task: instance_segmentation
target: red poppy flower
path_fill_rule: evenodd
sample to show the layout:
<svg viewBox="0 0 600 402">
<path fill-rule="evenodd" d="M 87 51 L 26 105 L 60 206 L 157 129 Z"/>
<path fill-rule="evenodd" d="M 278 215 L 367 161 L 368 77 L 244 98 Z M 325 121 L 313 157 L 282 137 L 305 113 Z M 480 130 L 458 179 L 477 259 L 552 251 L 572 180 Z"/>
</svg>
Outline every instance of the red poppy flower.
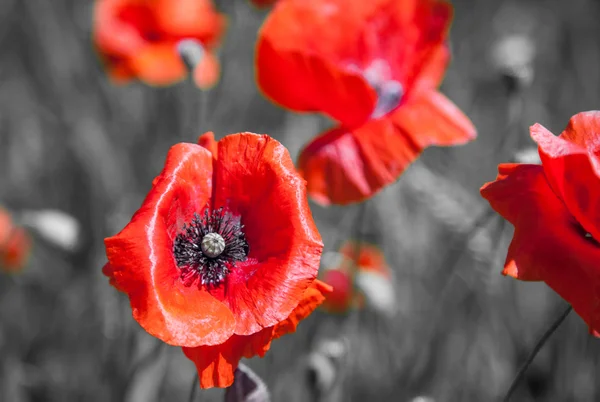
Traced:
<svg viewBox="0 0 600 402">
<path fill-rule="evenodd" d="M 362 1 L 327 0 L 288 0 L 277 3 L 260 30 L 257 48 L 257 82 L 267 96 L 284 107 L 301 112 L 323 112 L 339 122 L 339 126 L 325 132 L 305 147 L 299 158 L 299 170 L 308 182 L 308 194 L 322 204 L 344 204 L 364 200 L 397 179 L 407 166 L 429 145 L 447 146 L 464 143 L 475 138 L 475 130 L 468 118 L 450 101 L 436 89 L 441 82 L 450 55 L 445 43 L 452 15 L 452 5 L 438 0 L 409 1 L 386 0 Z"/>
<path fill-rule="evenodd" d="M 29 258 L 31 247 L 31 240 L 28 234 L 23 227 L 15 225 L 9 212 L 0 207 L 0 270 L 11 273 L 17 272 L 24 268 Z"/>
<path fill-rule="evenodd" d="M 108 263 L 103 270 L 115 287 L 128 294 L 134 317 L 146 331 L 169 344 L 183 347 L 184 352 L 198 367 L 201 387 L 226 387 L 232 383 L 234 370 L 242 356 L 264 355 L 272 339 L 295 330 L 296 324 L 321 303 L 328 286 L 315 280 L 323 244 L 312 219 L 306 198 L 305 183 L 295 171 L 287 150 L 277 141 L 267 136 L 248 133 L 232 134 L 215 143 L 211 132 L 200 138 L 201 145 L 182 143 L 173 146 L 169 152 L 162 173 L 154 180 L 152 189 L 128 225 L 118 234 L 105 240 Z"/>
<path fill-rule="evenodd" d="M 537 142 L 542 165 L 520 164 L 502 164 L 496 181 L 484 185 L 480 192 L 498 213 L 514 225 L 515 231 L 508 251 L 503 274 L 527 281 L 543 281 L 564 298 L 585 321 L 594 333 L 600 332 L 600 270 L 596 264 L 600 259 L 600 217 L 598 206 L 600 202 L 600 111 L 580 113 L 572 117 L 565 131 L 557 137 L 538 124 L 531 127 L 531 136 Z"/>
<path fill-rule="evenodd" d="M 377 246 L 361 242 L 347 241 L 338 252 L 329 254 L 331 261 L 325 261 L 328 265 L 322 273 L 322 280 L 333 287 L 333 291 L 328 296 L 322 306 L 326 311 L 337 313 L 345 313 L 354 308 L 362 309 L 367 303 L 377 308 L 387 309 L 383 304 L 389 304 L 390 294 L 393 295 L 393 287 L 389 286 L 391 279 L 391 273 L 382 252 Z M 383 303 L 379 303 L 382 298 L 376 299 L 371 290 L 376 288 L 380 296 L 385 297 L 387 301 Z"/>
<path fill-rule="evenodd" d="M 97 0 L 95 11 L 94 28 L 94 40 L 97 48 L 106 65 L 109 76 L 117 82 L 126 82 L 135 78 L 152 85 L 168 85 L 185 78 L 187 74 L 187 69 L 178 51 L 178 45 L 192 43 L 196 44 L 194 66 L 194 81 L 202 88 L 209 87 L 215 84 L 219 76 L 219 63 L 212 53 L 224 30 L 226 22 L 225 17 L 215 10 L 211 0 Z"/>
</svg>

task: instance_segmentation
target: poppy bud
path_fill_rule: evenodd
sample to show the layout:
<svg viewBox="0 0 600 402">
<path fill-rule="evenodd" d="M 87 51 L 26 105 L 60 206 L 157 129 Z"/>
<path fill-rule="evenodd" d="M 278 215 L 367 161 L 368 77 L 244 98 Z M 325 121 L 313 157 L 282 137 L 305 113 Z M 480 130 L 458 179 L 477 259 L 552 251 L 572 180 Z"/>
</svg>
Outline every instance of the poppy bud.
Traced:
<svg viewBox="0 0 600 402">
<path fill-rule="evenodd" d="M 197 40 L 193 39 L 182 39 L 177 44 L 177 51 L 189 72 L 193 72 L 197 66 L 203 58 L 205 54 L 205 50 L 201 43 Z"/>
<path fill-rule="evenodd" d="M 503 37 L 495 43 L 492 49 L 492 60 L 495 66 L 502 75 L 506 83 L 509 92 L 513 92 L 523 87 L 529 86 L 533 80 L 534 76 L 533 62 L 535 55 L 535 45 L 528 36 L 514 34 Z"/>
</svg>

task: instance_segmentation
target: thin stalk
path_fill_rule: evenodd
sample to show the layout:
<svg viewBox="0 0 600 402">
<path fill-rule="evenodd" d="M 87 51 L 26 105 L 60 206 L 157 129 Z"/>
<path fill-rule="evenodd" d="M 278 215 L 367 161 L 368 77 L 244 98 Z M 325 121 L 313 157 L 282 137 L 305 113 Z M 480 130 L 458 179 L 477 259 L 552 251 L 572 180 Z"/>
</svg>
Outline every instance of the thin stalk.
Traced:
<svg viewBox="0 0 600 402">
<path fill-rule="evenodd" d="M 520 368 L 505 396 L 503 399 L 504 402 L 508 402 L 522 379 L 526 371 L 539 351 L 551 336 L 559 327 L 561 325 L 572 310 L 572 306 L 570 304 L 564 311 L 553 323 L 546 331 L 538 341 L 526 360 Z"/>
</svg>

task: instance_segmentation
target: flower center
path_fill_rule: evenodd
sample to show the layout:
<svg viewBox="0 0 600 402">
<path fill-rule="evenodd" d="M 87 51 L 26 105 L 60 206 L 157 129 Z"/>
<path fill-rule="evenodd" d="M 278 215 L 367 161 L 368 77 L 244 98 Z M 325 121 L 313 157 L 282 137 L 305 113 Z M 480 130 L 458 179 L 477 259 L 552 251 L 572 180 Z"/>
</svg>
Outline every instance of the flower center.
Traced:
<svg viewBox="0 0 600 402">
<path fill-rule="evenodd" d="M 217 286 L 222 282 L 239 261 L 246 261 L 249 249 L 239 217 L 235 217 L 221 208 L 210 212 L 206 209 L 203 216 L 196 214 L 189 224 L 184 224 L 182 232 L 177 235 L 174 242 L 173 251 L 176 262 L 181 272 L 180 278 L 186 286 L 190 286 L 198 279 L 198 285 Z"/>
</svg>

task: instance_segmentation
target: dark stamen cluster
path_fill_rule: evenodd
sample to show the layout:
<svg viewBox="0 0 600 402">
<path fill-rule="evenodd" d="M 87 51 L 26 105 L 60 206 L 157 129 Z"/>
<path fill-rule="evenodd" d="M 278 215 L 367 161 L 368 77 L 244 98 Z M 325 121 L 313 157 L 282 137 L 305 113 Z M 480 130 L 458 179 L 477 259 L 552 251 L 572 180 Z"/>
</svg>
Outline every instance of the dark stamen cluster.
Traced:
<svg viewBox="0 0 600 402">
<path fill-rule="evenodd" d="M 221 283 L 238 261 L 246 261 L 249 249 L 239 218 L 234 217 L 222 207 L 209 213 L 209 208 L 205 210 L 204 215 L 195 214 L 191 223 L 183 226 L 182 232 L 177 235 L 174 242 L 174 254 L 177 264 L 181 271 L 180 277 L 186 286 L 191 286 L 199 277 L 199 285 L 215 286 Z M 202 249 L 202 239 L 209 233 L 218 234 L 224 240 L 225 246 L 223 250 L 219 255 L 212 257 L 204 253 Z"/>
</svg>

